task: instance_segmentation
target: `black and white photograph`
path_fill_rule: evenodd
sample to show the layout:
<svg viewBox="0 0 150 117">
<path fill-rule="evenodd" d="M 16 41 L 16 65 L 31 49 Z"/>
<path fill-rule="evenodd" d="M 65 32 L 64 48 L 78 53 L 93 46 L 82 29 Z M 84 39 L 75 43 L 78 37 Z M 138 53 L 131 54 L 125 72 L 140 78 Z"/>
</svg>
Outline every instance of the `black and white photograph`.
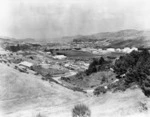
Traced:
<svg viewBox="0 0 150 117">
<path fill-rule="evenodd" d="M 0 117 L 150 117 L 150 0 L 0 0 Z"/>
</svg>

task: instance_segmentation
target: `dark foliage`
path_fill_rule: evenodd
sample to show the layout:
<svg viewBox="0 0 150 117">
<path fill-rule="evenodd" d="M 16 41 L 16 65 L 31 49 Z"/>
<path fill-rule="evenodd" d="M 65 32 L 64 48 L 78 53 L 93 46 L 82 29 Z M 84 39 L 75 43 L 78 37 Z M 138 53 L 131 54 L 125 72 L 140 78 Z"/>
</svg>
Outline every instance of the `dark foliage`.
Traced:
<svg viewBox="0 0 150 117">
<path fill-rule="evenodd" d="M 114 70 L 117 75 L 120 76 L 123 74 L 125 74 L 125 77 L 123 78 L 125 82 L 124 81 L 124 85 L 128 86 L 129 85 L 134 82 L 135 83 L 139 85 L 146 96 L 150 96 L 150 79 L 148 78 L 150 74 L 150 55 L 148 51 L 149 50 L 144 49 L 140 52 L 138 51 L 134 51 L 129 54 L 125 55 L 126 56 L 122 56 L 117 60 L 116 61 L 114 66 Z"/>
<path fill-rule="evenodd" d="M 87 75 L 89 75 L 95 72 L 97 72 L 101 70 L 101 71 L 105 70 L 109 68 L 110 62 L 106 61 L 105 61 L 103 57 L 102 57 L 98 59 L 96 58 L 95 57 L 89 66 L 89 68 L 85 71 Z"/>
<path fill-rule="evenodd" d="M 72 89 L 73 91 L 77 91 L 84 92 L 84 90 L 78 87 L 73 87 Z"/>
<path fill-rule="evenodd" d="M 98 95 L 103 94 L 107 92 L 107 88 L 106 90 L 103 86 L 99 86 L 101 87 L 96 88 L 93 93 L 95 94 L 93 95 Z"/>
<path fill-rule="evenodd" d="M 36 50 L 40 48 L 42 46 L 39 44 L 19 44 L 15 45 L 17 44 L 8 45 L 10 44 L 6 45 L 5 49 L 10 51 L 15 52 L 22 50 L 22 51 L 27 50 Z"/>
<path fill-rule="evenodd" d="M 13 52 L 16 52 L 20 50 L 26 50 L 30 49 L 30 46 L 25 44 L 22 45 L 18 44 L 16 46 L 14 45 L 8 46 L 7 45 L 5 49 Z"/>
<path fill-rule="evenodd" d="M 95 39 L 91 38 L 93 39 L 90 38 L 82 37 L 83 38 L 73 39 L 74 44 L 75 43 L 88 42 L 96 42 L 100 40 Z"/>
</svg>

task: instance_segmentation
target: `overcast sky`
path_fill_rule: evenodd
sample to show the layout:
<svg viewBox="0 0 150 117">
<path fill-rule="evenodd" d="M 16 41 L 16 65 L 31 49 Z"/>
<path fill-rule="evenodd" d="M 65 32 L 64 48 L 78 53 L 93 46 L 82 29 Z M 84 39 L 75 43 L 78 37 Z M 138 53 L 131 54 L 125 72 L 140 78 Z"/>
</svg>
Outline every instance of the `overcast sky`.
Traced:
<svg viewBox="0 0 150 117">
<path fill-rule="evenodd" d="M 150 0 L 5 0 L 1 0 L 0 7 L 0 36 L 6 36 L 18 38 L 29 38 L 27 37 L 36 38 L 51 38 L 64 36 L 79 35 L 83 35 L 101 32 L 111 31 L 115 31 L 125 29 L 135 29 L 150 30 Z"/>
</svg>

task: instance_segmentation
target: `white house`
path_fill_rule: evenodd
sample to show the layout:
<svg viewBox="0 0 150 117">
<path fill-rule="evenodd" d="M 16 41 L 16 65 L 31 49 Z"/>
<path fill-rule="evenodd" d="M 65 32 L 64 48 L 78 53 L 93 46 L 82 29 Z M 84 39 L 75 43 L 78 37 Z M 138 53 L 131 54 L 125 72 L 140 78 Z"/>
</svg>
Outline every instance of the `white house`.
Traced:
<svg viewBox="0 0 150 117">
<path fill-rule="evenodd" d="M 85 91 L 89 94 L 93 94 L 94 90 L 95 89 L 88 89 Z"/>
<path fill-rule="evenodd" d="M 134 47 L 130 48 L 133 50 L 131 51 L 138 51 L 138 48 Z"/>
<path fill-rule="evenodd" d="M 122 52 L 127 53 L 133 52 L 131 51 L 133 50 L 128 47 L 127 47 L 123 49 Z"/>
<path fill-rule="evenodd" d="M 115 49 L 113 48 L 108 48 L 107 51 L 110 52 L 115 52 Z"/>
<path fill-rule="evenodd" d="M 67 57 L 63 55 L 57 55 L 52 57 L 55 59 L 65 59 Z"/>
<path fill-rule="evenodd" d="M 21 66 L 25 66 L 23 67 L 31 68 L 33 65 L 34 64 L 26 61 L 24 61 L 18 64 Z"/>
<path fill-rule="evenodd" d="M 117 47 L 116 52 L 121 52 L 122 51 L 119 47 L 118 49 Z"/>
<path fill-rule="evenodd" d="M 136 51 L 138 51 L 138 49 L 134 47 L 131 48 L 131 49 L 128 47 L 124 48 L 122 51 L 125 53 L 130 53 L 135 50 Z"/>
</svg>

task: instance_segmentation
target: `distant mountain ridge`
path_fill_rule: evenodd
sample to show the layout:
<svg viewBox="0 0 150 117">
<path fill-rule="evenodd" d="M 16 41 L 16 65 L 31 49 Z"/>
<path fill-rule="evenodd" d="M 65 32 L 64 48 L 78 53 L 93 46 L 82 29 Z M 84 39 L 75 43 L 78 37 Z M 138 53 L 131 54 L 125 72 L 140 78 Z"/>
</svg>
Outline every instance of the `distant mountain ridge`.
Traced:
<svg viewBox="0 0 150 117">
<path fill-rule="evenodd" d="M 86 41 L 87 39 L 87 42 L 90 38 L 91 41 L 92 39 L 97 40 L 102 42 L 106 42 L 109 43 L 108 47 L 124 47 L 128 46 L 131 47 L 129 46 L 142 47 L 140 46 L 149 47 L 150 45 L 150 31 L 145 31 L 139 30 L 129 29 L 127 30 L 122 30 L 115 32 L 106 32 L 98 33 L 90 35 L 82 36 L 78 38 L 74 38 L 73 42 L 74 41 Z"/>
<path fill-rule="evenodd" d="M 121 47 L 124 43 L 126 47 L 129 43 L 130 46 L 134 46 L 135 43 L 135 46 L 146 46 L 146 47 L 150 45 L 150 31 L 137 30 L 133 29 L 128 29 L 126 30 L 122 30 L 114 32 L 102 32 L 89 35 L 84 35 L 66 36 L 58 38 L 49 38 L 42 40 L 44 39 L 36 39 L 30 38 L 22 39 L 18 39 L 7 37 L 0 37 L 0 40 L 3 41 L 10 41 L 18 43 L 54 43 L 66 43 L 71 42 L 75 40 L 86 41 L 88 41 L 88 39 L 101 41 L 105 42 L 110 43 L 110 47 L 118 46 L 118 44 L 121 44 Z"/>
</svg>

